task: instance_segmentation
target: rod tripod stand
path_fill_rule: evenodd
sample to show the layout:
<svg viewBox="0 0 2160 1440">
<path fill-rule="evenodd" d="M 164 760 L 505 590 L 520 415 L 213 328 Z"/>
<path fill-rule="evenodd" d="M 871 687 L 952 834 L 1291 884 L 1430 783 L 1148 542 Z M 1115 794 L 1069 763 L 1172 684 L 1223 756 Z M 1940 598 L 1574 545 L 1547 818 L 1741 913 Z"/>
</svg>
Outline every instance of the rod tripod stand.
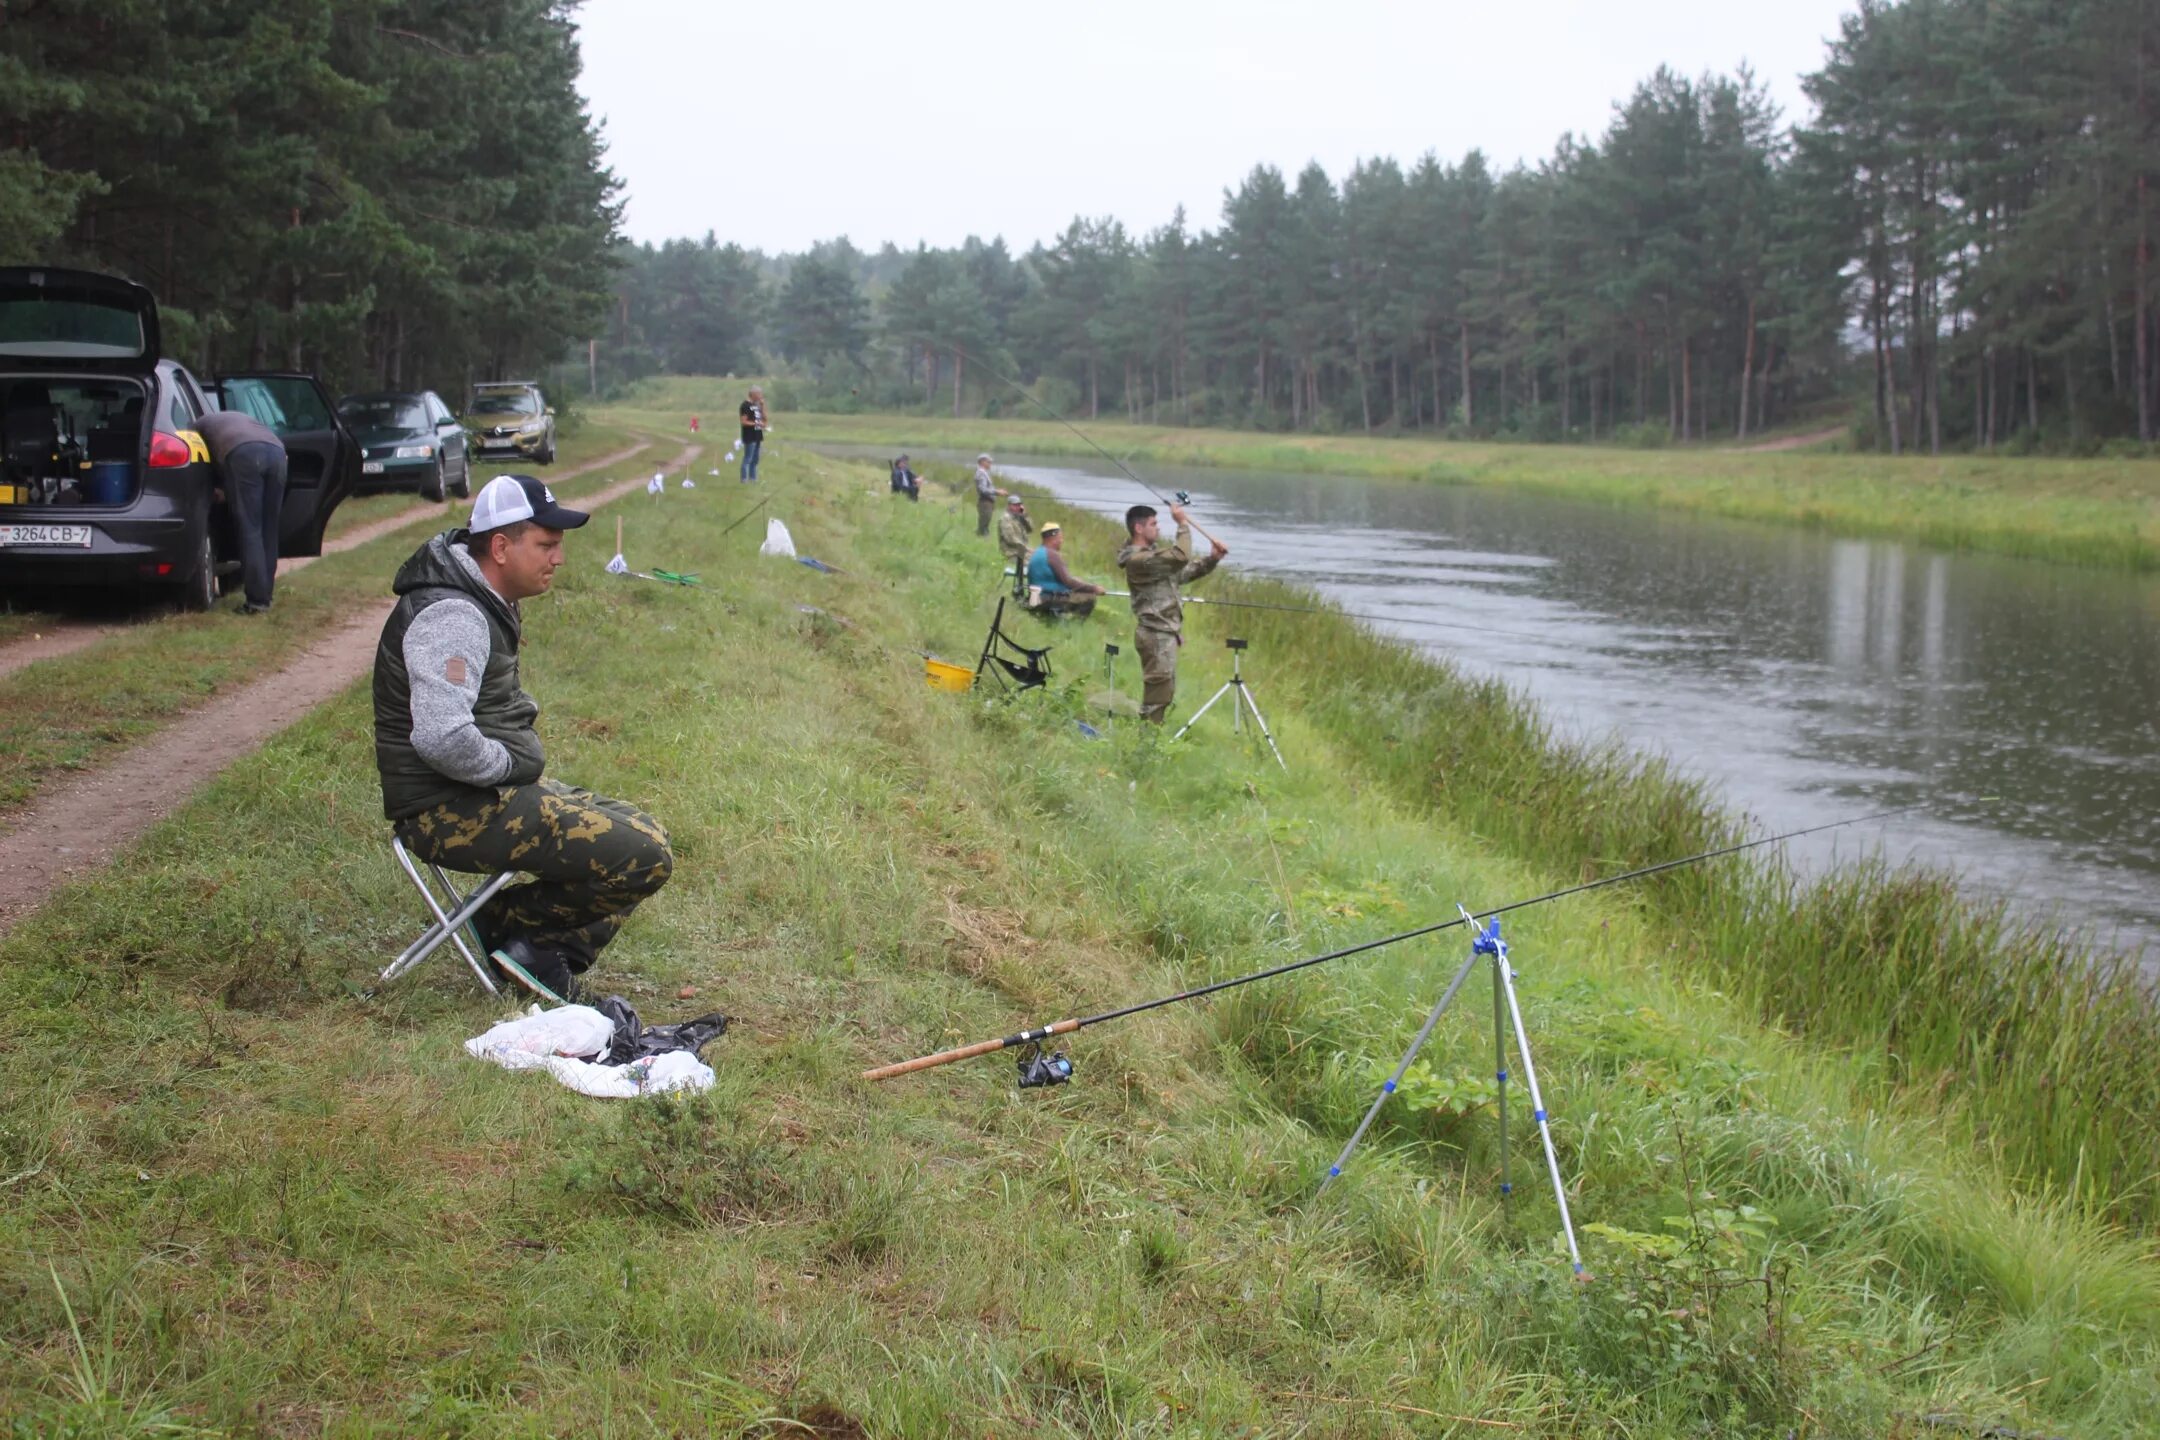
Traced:
<svg viewBox="0 0 2160 1440">
<path fill-rule="evenodd" d="M 1233 698 L 1233 733 L 1242 733 L 1242 716 L 1249 711 L 1261 736 L 1283 770 L 1287 773 L 1287 766 L 1248 685 L 1242 678 L 1241 667 L 1242 654 L 1247 647 L 1247 641 L 1235 637 L 1226 639 L 1225 645 L 1233 654 L 1233 672 L 1229 679 L 1171 738 L 1175 741 L 1183 738 L 1213 706 L 1227 695 Z"/>
<path fill-rule="evenodd" d="M 1482 956 L 1490 958 L 1493 986 L 1499 1152 L 1502 1197 L 1512 1194 L 1507 1142 L 1508 1040 L 1510 1021 L 1523 1074 L 1575 1275 L 1584 1279 L 1584 1268 L 1574 1232 L 1561 1175 L 1513 981 L 1515 977 L 1497 916 L 1480 930 L 1474 916 L 1458 904 L 1458 911 L 1474 933 L 1469 953 L 1422 1024 L 1406 1051 L 1319 1186 L 1319 1194 L 1342 1175 L 1345 1166 Z"/>
</svg>

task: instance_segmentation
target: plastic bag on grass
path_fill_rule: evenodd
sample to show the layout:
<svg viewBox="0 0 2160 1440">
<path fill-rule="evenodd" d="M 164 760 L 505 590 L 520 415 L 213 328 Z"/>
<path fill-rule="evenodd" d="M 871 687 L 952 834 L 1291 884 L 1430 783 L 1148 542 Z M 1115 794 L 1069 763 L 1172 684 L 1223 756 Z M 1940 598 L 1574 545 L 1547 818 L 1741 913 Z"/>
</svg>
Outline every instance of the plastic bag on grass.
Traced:
<svg viewBox="0 0 2160 1440">
<path fill-rule="evenodd" d="M 776 517 L 768 518 L 766 539 L 760 546 L 760 554 L 766 556 L 797 557 L 790 533 L 782 520 Z"/>
<path fill-rule="evenodd" d="M 640 1027 L 625 1039 L 618 1019 L 590 1006 L 568 1005 L 545 1011 L 536 1005 L 526 1014 L 500 1024 L 464 1043 L 469 1054 L 510 1070 L 544 1070 L 565 1087 L 596 1098 L 629 1098 L 671 1090 L 702 1090 L 715 1084 L 716 1075 L 690 1047 L 639 1056 L 621 1064 L 603 1063 L 619 1042 L 637 1049 L 637 1042 L 650 1036 L 649 1044 L 677 1040 L 676 1030 L 693 1032 L 678 1038 L 701 1045 L 726 1027 L 726 1017 L 710 1016 L 680 1026 Z M 607 1003 L 627 1013 L 631 1025 L 637 1025 L 635 1012 L 614 996 Z"/>
<path fill-rule="evenodd" d="M 715 1072 L 689 1051 L 675 1051 L 618 1065 L 598 1064 L 567 1057 L 548 1057 L 542 1065 L 562 1086 L 595 1098 L 630 1098 L 676 1090 L 691 1091 L 709 1089 L 716 1081 Z"/>
<path fill-rule="evenodd" d="M 536 1005 L 524 1015 L 499 1023 L 481 1035 L 465 1042 L 468 1053 L 510 1069 L 536 1068 L 548 1057 L 563 1056 L 590 1058 L 604 1055 L 614 1038 L 615 1022 L 596 1008 L 580 1005 L 567 1005 L 544 1011 Z"/>
</svg>

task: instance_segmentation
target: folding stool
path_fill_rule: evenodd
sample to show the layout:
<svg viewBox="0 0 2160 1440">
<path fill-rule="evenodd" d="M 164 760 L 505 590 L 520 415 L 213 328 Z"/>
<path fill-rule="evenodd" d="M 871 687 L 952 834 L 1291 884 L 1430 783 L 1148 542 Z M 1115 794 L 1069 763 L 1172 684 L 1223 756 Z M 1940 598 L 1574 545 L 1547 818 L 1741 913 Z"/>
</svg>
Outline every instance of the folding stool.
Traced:
<svg viewBox="0 0 2160 1440">
<path fill-rule="evenodd" d="M 484 959 L 485 948 L 471 922 L 486 902 L 516 876 L 515 870 L 496 873 L 468 895 L 461 895 L 442 867 L 431 862 L 427 865 L 451 909 L 447 910 L 399 837 L 392 835 L 391 851 L 434 917 L 434 922 L 379 974 L 379 984 L 389 984 L 416 966 L 447 941 L 453 942 L 489 994 L 500 993 Z"/>
</svg>

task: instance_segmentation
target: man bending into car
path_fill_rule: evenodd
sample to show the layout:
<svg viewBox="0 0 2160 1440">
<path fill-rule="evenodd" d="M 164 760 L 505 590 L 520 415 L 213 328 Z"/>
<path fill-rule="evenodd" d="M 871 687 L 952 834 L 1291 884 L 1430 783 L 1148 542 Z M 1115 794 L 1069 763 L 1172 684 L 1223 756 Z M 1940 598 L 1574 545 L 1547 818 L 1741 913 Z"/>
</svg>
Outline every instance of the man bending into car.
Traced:
<svg viewBox="0 0 2160 1440">
<path fill-rule="evenodd" d="M 559 505 L 539 479 L 507 474 L 490 480 L 474 501 L 469 527 L 434 536 L 402 565 L 392 586 L 400 598 L 381 633 L 373 679 L 377 758 L 387 814 L 407 848 L 422 859 L 463 872 L 521 871 L 536 878 L 496 893 L 476 919 L 497 970 L 531 993 L 557 1003 L 575 998 L 578 981 L 636 906 L 668 880 L 674 857 L 659 823 L 633 806 L 543 777 L 544 753 L 534 726 L 539 707 L 519 682 L 520 601 L 547 593 L 563 557 L 565 531 L 585 525 L 588 515 Z"/>
</svg>

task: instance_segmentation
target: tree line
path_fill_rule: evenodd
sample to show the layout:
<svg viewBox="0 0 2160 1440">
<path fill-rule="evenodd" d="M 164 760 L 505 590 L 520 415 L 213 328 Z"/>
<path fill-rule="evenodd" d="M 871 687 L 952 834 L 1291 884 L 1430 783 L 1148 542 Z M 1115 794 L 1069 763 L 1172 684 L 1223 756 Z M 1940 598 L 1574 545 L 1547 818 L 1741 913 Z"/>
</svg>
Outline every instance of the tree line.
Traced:
<svg viewBox="0 0 2160 1440">
<path fill-rule="evenodd" d="M 552 362 L 606 319 L 620 211 L 600 136 L 575 88 L 580 63 L 572 0 L 283 0 L 274 6 L 211 0 L 10 0 L 0 17 L 0 263 L 72 264 L 129 275 L 159 296 L 168 352 L 213 370 L 264 367 L 316 369 L 340 389 L 427 386 L 457 399 L 467 383 Z"/>
<path fill-rule="evenodd" d="M 1113 218 L 1081 219 L 1017 256 L 1000 240 L 866 253 L 842 239 L 776 258 L 706 239 L 623 248 L 613 328 L 602 336 L 612 378 L 792 367 L 814 403 L 998 410 L 1015 399 L 985 368 L 1019 375 L 1064 410 L 1148 421 L 1319 430 L 1420 430 L 1558 440 L 1739 438 L 1802 418 L 1855 415 L 1859 442 L 1891 452 L 1967 447 L 2090 449 L 2115 436 L 2151 442 L 2160 423 L 2160 313 L 2151 255 L 2160 187 L 2160 11 L 2145 0 L 1862 0 L 1804 83 L 1813 114 L 1788 125 L 1751 73 L 1690 78 L 1660 69 L 1617 106 L 1602 137 L 1564 137 L 1543 161 L 1499 172 L 1483 157 L 1362 160 L 1342 176 L 1258 166 L 1225 193 L 1215 228 L 1195 228 L 1185 216 L 1140 235 Z"/>
</svg>

